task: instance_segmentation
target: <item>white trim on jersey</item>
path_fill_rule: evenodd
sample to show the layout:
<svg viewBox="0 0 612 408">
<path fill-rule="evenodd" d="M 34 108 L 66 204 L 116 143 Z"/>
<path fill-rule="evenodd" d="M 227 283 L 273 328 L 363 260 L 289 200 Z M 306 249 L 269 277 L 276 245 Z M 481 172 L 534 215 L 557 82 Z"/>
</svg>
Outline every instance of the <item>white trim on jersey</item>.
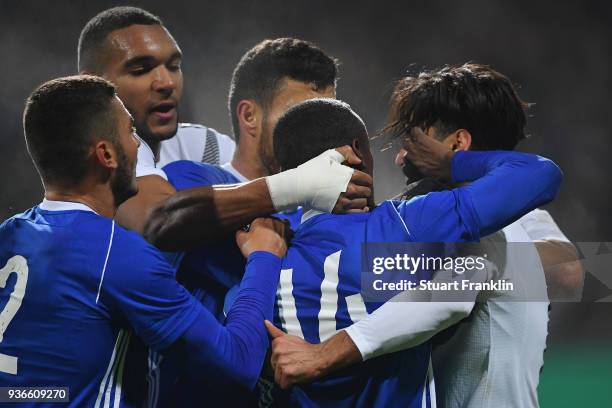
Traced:
<svg viewBox="0 0 612 408">
<path fill-rule="evenodd" d="M 120 407 L 121 391 L 125 358 L 131 334 L 123 329 L 119 331 L 115 345 L 105 374 L 100 384 L 99 391 L 94 407 L 97 408 L 101 407 L 102 400 L 104 403 L 104 408 L 110 408 L 110 398 L 114 388 L 115 396 L 114 394 L 113 408 Z M 116 376 L 118 384 L 114 384 Z"/>
<path fill-rule="evenodd" d="M 312 210 L 305 211 L 302 216 L 301 221 L 302 224 L 312 218 L 316 216 L 324 213 L 320 211 L 311 209 Z"/>
<path fill-rule="evenodd" d="M 396 207 L 393 205 L 392 205 L 394 212 L 397 216 L 408 234 L 410 234 L 410 232 L 403 218 L 400 214 Z"/>
<path fill-rule="evenodd" d="M 98 214 L 88 206 L 84 204 L 76 202 L 61 201 L 51 200 L 47 200 L 45 197 L 38 207 L 45 211 L 67 211 L 76 210 L 92 212 Z"/>
<path fill-rule="evenodd" d="M 98 303 L 102 285 L 104 278 L 105 273 L 112 246 L 114 236 L 115 226 L 115 222 L 113 219 L 111 229 L 111 233 L 108 247 L 107 252 L 102 271 L 98 289 L 96 297 L 96 304 Z"/>
<path fill-rule="evenodd" d="M 159 394 L 160 388 L 160 376 L 161 378 L 160 366 L 163 356 L 149 348 L 148 359 L 148 372 L 147 376 L 148 390 L 148 397 L 146 402 L 146 406 L 154 408 L 158 405 Z"/>
</svg>

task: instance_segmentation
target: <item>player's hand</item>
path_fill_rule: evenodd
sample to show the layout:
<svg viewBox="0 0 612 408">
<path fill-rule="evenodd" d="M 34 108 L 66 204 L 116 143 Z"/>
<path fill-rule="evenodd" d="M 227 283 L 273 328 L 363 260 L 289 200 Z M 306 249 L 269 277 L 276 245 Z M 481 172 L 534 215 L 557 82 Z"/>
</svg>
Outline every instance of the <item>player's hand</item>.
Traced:
<svg viewBox="0 0 612 408">
<path fill-rule="evenodd" d="M 272 344 L 271 363 L 274 374 L 275 381 L 282 389 L 286 389 L 294 384 L 301 383 L 310 382 L 320 377 L 324 373 L 321 349 L 321 344 L 312 344 L 307 342 L 299 337 L 287 334 L 277 328 L 270 322 L 266 320 L 265 324 L 272 340 Z"/>
<path fill-rule="evenodd" d="M 236 242 L 242 253 L 245 258 L 249 257 L 251 253 L 259 251 L 266 251 L 282 258 L 285 254 L 287 250 L 287 221 L 283 221 L 273 218 L 257 218 L 251 223 L 248 231 L 239 230 L 236 234 Z"/>
<path fill-rule="evenodd" d="M 369 211 L 368 201 L 372 193 L 372 188 L 373 180 L 371 176 L 364 172 L 356 170 L 353 173 L 345 192 L 341 193 L 333 209 L 333 213 L 340 213 L 365 212 Z M 335 150 L 343 155 L 345 160 L 343 164 L 353 167 L 359 166 L 362 162 L 350 146 L 341 146 Z"/>
<path fill-rule="evenodd" d="M 312 209 L 325 212 L 339 212 L 362 211 L 367 207 L 368 199 L 371 195 L 372 177 L 356 169 L 362 162 L 349 145 L 335 149 L 330 149 L 296 167 L 265 178 L 272 203 L 276 211 L 281 211 L 294 208 L 301 205 L 307 210 Z"/>
<path fill-rule="evenodd" d="M 427 136 L 419 127 L 413 127 L 408 136 L 404 138 L 402 148 L 405 153 L 404 160 L 411 163 L 425 176 L 445 180 L 452 180 L 451 168 L 453 152 L 444 144 L 432 137 Z"/>
</svg>

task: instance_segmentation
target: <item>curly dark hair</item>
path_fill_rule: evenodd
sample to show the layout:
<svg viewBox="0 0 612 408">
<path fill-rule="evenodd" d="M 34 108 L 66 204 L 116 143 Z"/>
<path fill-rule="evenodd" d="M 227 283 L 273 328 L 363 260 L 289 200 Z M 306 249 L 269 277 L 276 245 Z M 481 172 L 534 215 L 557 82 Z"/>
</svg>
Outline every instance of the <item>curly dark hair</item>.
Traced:
<svg viewBox="0 0 612 408">
<path fill-rule="evenodd" d="M 531 105 L 520 99 L 513 85 L 507 77 L 487 66 L 474 63 L 467 63 L 459 66 L 447 66 L 442 69 L 422 72 L 415 76 L 407 76 L 398 82 L 392 96 L 389 123 L 386 128 L 393 137 L 404 135 L 413 127 L 417 126 L 426 129 L 433 126 L 439 138 L 443 139 L 455 130 L 463 128 L 472 133 L 472 150 L 513 150 L 519 141 L 525 138 L 526 115 L 524 110 Z"/>
</svg>

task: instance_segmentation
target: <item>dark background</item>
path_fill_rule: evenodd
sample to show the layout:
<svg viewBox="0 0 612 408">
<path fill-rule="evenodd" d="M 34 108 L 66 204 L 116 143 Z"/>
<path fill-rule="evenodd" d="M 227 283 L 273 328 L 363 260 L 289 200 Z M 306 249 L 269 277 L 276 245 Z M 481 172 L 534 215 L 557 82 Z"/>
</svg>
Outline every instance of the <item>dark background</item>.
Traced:
<svg viewBox="0 0 612 408">
<path fill-rule="evenodd" d="M 89 18 L 109 6 L 128 4 L 141 6 L 160 16 L 183 49 L 186 91 L 181 109 L 181 120 L 202 123 L 227 133 L 230 129 L 226 105 L 229 80 L 234 66 L 245 51 L 264 38 L 293 36 L 313 41 L 342 61 L 337 95 L 360 113 L 373 134 L 384 125 L 388 99 L 393 82 L 406 72 L 471 61 L 488 64 L 509 76 L 518 86 L 521 97 L 532 104 L 528 129 L 531 136 L 519 149 L 544 155 L 558 162 L 566 176 L 557 200 L 546 207 L 569 238 L 575 241 L 612 241 L 611 188 L 607 178 L 612 170 L 610 142 L 612 96 L 610 78 L 612 47 L 612 7 L 605 1 L 558 2 L 494 1 L 431 2 L 343 1 L 259 1 L 207 2 L 155 1 L 123 3 L 100 1 L 32 1 L 10 2 L 0 0 L 0 24 L 1 85 L 0 98 L 0 150 L 4 154 L 1 165 L 0 219 L 6 218 L 41 201 L 41 185 L 26 152 L 21 129 L 21 115 L 25 98 L 36 85 L 51 78 L 75 73 L 78 33 Z M 601 350 L 593 359 L 602 362 L 602 352 L 612 357 L 612 304 L 581 303 L 569 305 L 553 304 L 547 361 L 542 380 L 545 401 L 562 394 L 562 381 L 592 375 L 597 369 L 579 366 L 587 360 L 586 351 Z M 376 153 L 376 196 L 379 201 L 400 191 L 403 185 L 402 175 L 392 164 L 393 152 Z M 612 401 L 610 386 L 600 392 L 606 403 Z M 571 396 L 554 403 L 556 407 L 574 394 L 571 387 L 564 391 Z M 609 384 L 612 377 L 608 368 L 605 383 Z"/>
</svg>

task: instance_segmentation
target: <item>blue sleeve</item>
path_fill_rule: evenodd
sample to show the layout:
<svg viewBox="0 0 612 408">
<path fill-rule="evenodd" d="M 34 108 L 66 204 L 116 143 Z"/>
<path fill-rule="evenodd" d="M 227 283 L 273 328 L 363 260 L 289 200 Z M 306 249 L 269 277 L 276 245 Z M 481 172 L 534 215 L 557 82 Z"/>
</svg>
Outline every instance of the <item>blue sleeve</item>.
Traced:
<svg viewBox="0 0 612 408">
<path fill-rule="evenodd" d="M 264 320 L 272 320 L 276 292 L 280 275 L 281 259 L 268 252 L 254 252 L 249 258 L 239 293 L 228 314 L 225 326 L 221 325 L 211 314 L 203 310 L 199 314 L 195 322 L 185 333 L 182 338 L 188 358 L 188 367 L 190 374 L 212 378 L 219 377 L 250 388 L 254 388 L 261 371 L 269 344 L 268 335 L 264 325 Z"/>
<path fill-rule="evenodd" d="M 100 300 L 111 309 L 111 314 L 116 311 L 143 341 L 150 347 L 156 350 L 162 350 L 174 343 L 193 323 L 198 315 L 201 305 L 187 290 L 176 281 L 174 270 L 157 249 L 147 243 L 139 236 L 116 227 L 108 260 L 100 288 Z"/>
<path fill-rule="evenodd" d="M 162 168 L 166 174 L 170 183 L 174 186 L 177 191 L 198 187 L 222 184 L 234 184 L 238 182 L 231 174 L 218 166 L 186 160 L 181 160 L 170 163 Z"/>
<path fill-rule="evenodd" d="M 416 241 L 430 242 L 439 241 L 475 241 L 509 224 L 531 210 L 552 200 L 558 192 L 562 178 L 562 172 L 554 162 L 539 156 L 511 151 L 467 152 L 462 151 L 455 154 L 452 161 L 452 172 L 453 180 L 456 184 L 471 182 L 470 184 L 448 191 L 435 192 L 416 197 L 409 201 L 398 203 L 398 210 L 402 216 L 412 237 Z"/>
</svg>

